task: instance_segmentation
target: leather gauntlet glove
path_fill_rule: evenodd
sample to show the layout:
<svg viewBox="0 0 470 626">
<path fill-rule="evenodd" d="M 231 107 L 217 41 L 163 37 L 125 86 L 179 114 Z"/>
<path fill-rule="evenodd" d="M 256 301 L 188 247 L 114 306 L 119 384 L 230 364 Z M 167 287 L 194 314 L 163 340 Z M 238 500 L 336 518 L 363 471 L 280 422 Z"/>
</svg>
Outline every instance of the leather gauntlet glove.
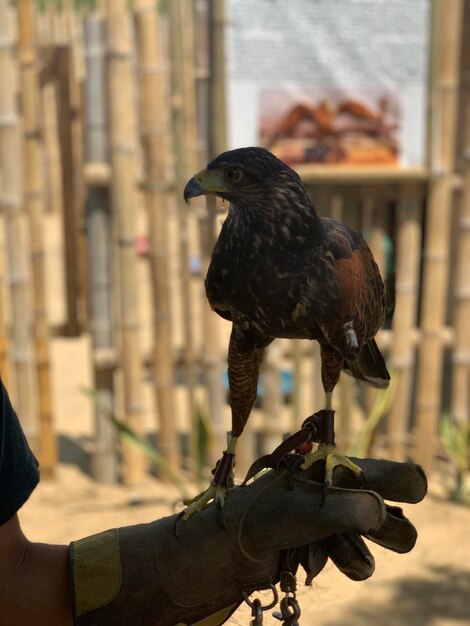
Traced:
<svg viewBox="0 0 470 626">
<path fill-rule="evenodd" d="M 270 471 L 246 487 L 233 489 L 229 492 L 222 514 L 214 505 L 178 524 L 176 515 L 150 523 L 108 531 L 70 544 L 73 583 L 75 622 L 78 626 L 122 625 L 161 626 L 202 623 L 213 626 L 223 623 L 242 601 L 243 593 L 267 587 L 279 579 L 281 559 L 289 551 L 304 565 L 310 578 L 318 574 L 329 556 L 347 575 L 359 579 L 371 574 L 372 558 L 359 536 L 363 535 L 400 553 L 413 549 L 417 532 L 397 507 L 386 507 L 383 498 L 406 502 L 418 502 L 425 496 L 427 479 L 417 465 L 368 460 L 354 460 L 363 468 L 362 486 L 338 470 L 337 482 L 345 487 L 332 487 L 323 503 L 323 485 L 315 479 L 318 469 L 313 466 L 304 475 L 287 468 Z"/>
<path fill-rule="evenodd" d="M 342 467 L 336 468 L 334 478 L 336 486 L 347 489 L 367 489 L 375 492 L 385 499 L 397 502 L 416 503 L 423 499 L 427 489 L 427 482 L 423 471 L 419 466 L 409 463 L 398 463 L 382 460 L 351 458 L 352 462 L 361 467 L 363 473 L 360 479 Z M 350 533 L 332 534 L 321 541 L 290 551 L 285 560 L 294 572 L 300 563 L 307 573 L 306 584 L 310 583 L 321 572 L 329 557 L 341 571 L 354 581 L 364 580 L 373 574 L 375 567 L 375 561 L 365 542 L 359 534 Z M 385 504 L 386 520 L 379 530 L 364 535 L 369 540 L 398 553 L 406 553 L 413 548 L 417 538 L 416 528 L 405 518 L 401 508 Z M 313 480 L 323 481 L 324 469 L 321 463 L 316 463 L 304 474 Z"/>
</svg>

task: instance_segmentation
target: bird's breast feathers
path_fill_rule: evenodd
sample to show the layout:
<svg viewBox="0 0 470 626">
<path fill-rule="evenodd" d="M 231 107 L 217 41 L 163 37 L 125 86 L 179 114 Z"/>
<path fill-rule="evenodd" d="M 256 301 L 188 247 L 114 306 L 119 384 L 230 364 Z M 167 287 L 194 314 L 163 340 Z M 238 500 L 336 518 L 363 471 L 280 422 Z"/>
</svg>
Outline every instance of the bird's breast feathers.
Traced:
<svg viewBox="0 0 470 626">
<path fill-rule="evenodd" d="M 215 249 L 205 282 L 207 296 L 213 309 L 230 311 L 232 319 L 243 318 L 251 321 L 260 332 L 269 336 L 318 338 L 320 332 L 316 320 L 324 315 L 325 295 L 322 291 L 322 280 L 311 258 L 311 254 L 295 248 L 291 250 L 273 248 L 269 251 L 262 245 L 252 245 L 254 238 L 244 245 L 232 246 L 219 241 Z M 335 290 L 333 274 L 323 271 L 323 275 L 330 274 L 329 294 L 331 298 Z"/>
<path fill-rule="evenodd" d="M 343 333 L 343 325 L 352 322 L 361 340 L 374 335 L 382 323 L 383 299 L 383 286 L 378 269 L 368 248 L 361 236 L 343 225 L 331 220 L 325 220 L 326 237 L 321 246 L 306 246 L 298 241 L 273 237 L 269 234 L 223 229 L 215 247 L 206 279 L 206 291 L 211 306 L 219 312 L 226 310 L 228 319 L 244 320 L 265 335 L 276 337 L 292 337 L 316 339 L 326 337 L 332 342 Z"/>
</svg>

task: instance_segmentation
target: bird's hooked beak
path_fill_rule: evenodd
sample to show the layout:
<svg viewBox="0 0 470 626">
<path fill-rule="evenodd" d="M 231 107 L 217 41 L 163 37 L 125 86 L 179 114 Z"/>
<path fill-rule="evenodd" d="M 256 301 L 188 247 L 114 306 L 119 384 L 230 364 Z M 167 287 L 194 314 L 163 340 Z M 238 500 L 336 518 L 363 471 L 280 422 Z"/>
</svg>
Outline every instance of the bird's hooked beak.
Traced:
<svg viewBox="0 0 470 626">
<path fill-rule="evenodd" d="M 220 195 L 228 190 L 221 171 L 214 169 L 205 169 L 202 170 L 191 178 L 186 185 L 183 193 L 185 202 L 188 202 L 190 198 L 202 195 L 207 195 L 211 194 L 216 195 Z"/>
</svg>

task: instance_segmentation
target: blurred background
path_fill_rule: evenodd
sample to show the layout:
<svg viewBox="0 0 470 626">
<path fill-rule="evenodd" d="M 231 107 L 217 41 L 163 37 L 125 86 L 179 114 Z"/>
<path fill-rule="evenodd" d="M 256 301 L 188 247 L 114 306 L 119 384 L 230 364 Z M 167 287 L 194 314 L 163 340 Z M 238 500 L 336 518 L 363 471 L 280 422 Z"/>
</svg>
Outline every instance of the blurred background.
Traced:
<svg viewBox="0 0 470 626">
<path fill-rule="evenodd" d="M 264 145 L 298 171 L 319 214 L 340 219 L 364 233 L 396 303 L 393 321 L 377 335 L 393 377 L 387 392 L 366 389 L 344 376 L 335 391 L 337 444 L 348 453 L 420 462 L 431 477 L 432 495 L 417 513 L 424 542 L 405 562 L 380 552 L 383 565 L 374 589 L 378 604 L 369 611 L 355 594 L 370 598 L 370 587 L 350 588 L 329 570 L 310 603 L 317 624 L 343 624 L 345 610 L 351 624 L 372 623 L 392 603 L 400 608 L 380 624 L 454 624 L 469 620 L 470 574 L 458 557 L 470 519 L 469 501 L 470 403 L 470 1 L 466 0 L 249 0 L 0 0 L 0 371 L 30 443 L 40 461 L 42 483 L 22 513 L 29 532 L 37 540 L 65 541 L 110 527 L 172 514 L 174 501 L 205 486 L 225 444 L 230 424 L 226 359 L 230 325 L 209 310 L 202 283 L 217 233 L 229 207 L 209 198 L 185 205 L 181 194 L 187 179 L 223 150 L 249 145 Z M 317 342 L 278 340 L 267 351 L 254 410 L 237 452 L 236 479 L 241 479 L 254 458 L 268 452 L 323 404 Z M 332 580 L 344 590 L 331 615 Z"/>
</svg>

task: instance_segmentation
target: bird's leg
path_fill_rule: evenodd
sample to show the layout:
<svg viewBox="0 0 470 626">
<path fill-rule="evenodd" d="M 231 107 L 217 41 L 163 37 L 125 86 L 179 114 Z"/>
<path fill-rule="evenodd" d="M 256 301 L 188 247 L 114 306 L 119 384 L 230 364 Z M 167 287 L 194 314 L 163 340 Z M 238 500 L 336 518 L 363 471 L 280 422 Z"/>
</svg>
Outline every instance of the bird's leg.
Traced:
<svg viewBox="0 0 470 626">
<path fill-rule="evenodd" d="M 226 450 L 213 471 L 214 477 L 208 488 L 194 498 L 184 503 L 188 505 L 182 516 L 182 520 L 186 520 L 194 513 L 203 510 L 212 500 L 219 508 L 223 507 L 230 480 L 233 474 L 233 469 L 236 444 L 239 437 L 231 436 Z"/>
<path fill-rule="evenodd" d="M 326 396 L 325 404 L 326 406 L 325 410 L 320 412 L 321 416 L 321 422 L 319 428 L 318 448 L 312 453 L 305 455 L 301 469 L 305 470 L 318 460 L 323 460 L 325 465 L 324 494 L 326 494 L 333 481 L 333 474 L 336 467 L 341 466 L 345 467 L 351 471 L 359 478 L 363 471 L 347 457 L 338 453 L 336 449 L 334 434 L 334 411 L 332 408 L 332 400 L 333 390 L 338 381 L 343 361 L 343 357 L 337 352 L 323 345 L 321 346 L 322 368 L 322 380 Z"/>
<path fill-rule="evenodd" d="M 325 409 L 330 410 L 332 410 L 332 399 L 333 393 L 331 390 L 330 392 L 326 392 L 325 397 Z"/>
<path fill-rule="evenodd" d="M 238 436 L 231 435 L 229 438 L 229 442 L 227 448 L 223 453 L 222 459 L 218 461 L 213 471 L 214 478 L 211 485 L 217 487 L 228 488 L 230 483 L 233 482 L 233 472 L 236 444 L 238 440 Z"/>
<path fill-rule="evenodd" d="M 183 519 L 188 519 L 193 513 L 203 509 L 213 500 L 222 509 L 226 495 L 232 481 L 236 445 L 239 437 L 242 433 L 256 399 L 259 374 L 259 369 L 265 346 L 271 343 L 270 339 L 255 337 L 252 333 L 248 333 L 234 324 L 231 335 L 228 354 L 228 371 L 232 417 L 232 429 L 227 449 L 216 465 L 214 472 L 214 477 L 208 489 L 193 500 L 183 514 Z"/>
<path fill-rule="evenodd" d="M 359 479 L 363 471 L 346 456 L 337 452 L 334 437 L 334 428 L 333 424 L 334 418 L 334 411 L 330 409 L 326 409 L 316 414 L 321 416 L 321 421 L 317 428 L 319 435 L 317 450 L 304 456 L 304 461 L 301 466 L 302 471 L 308 469 L 311 465 L 317 461 L 324 461 L 325 465 L 324 496 L 333 482 L 333 474 L 336 467 L 342 466 L 352 471 Z"/>
</svg>

